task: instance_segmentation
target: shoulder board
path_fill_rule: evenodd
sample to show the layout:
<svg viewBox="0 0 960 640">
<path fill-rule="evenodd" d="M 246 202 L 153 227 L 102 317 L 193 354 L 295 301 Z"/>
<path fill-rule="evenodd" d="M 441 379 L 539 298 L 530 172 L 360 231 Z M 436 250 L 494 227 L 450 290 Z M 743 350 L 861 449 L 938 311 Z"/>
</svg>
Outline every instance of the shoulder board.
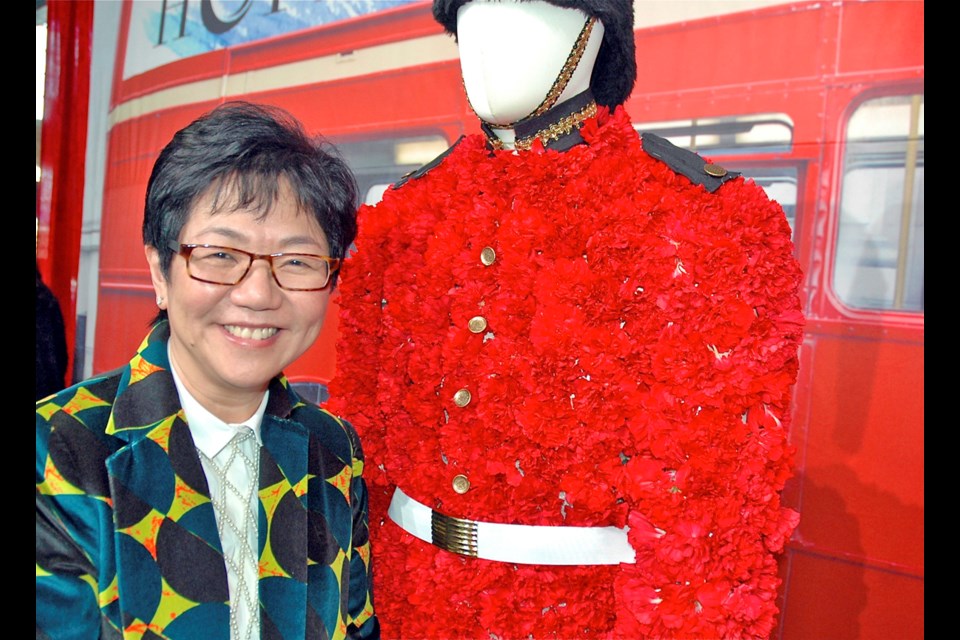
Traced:
<svg viewBox="0 0 960 640">
<path fill-rule="evenodd" d="M 444 158 L 452 152 L 464 138 L 462 134 L 449 148 L 432 160 L 419 168 L 404 175 L 392 185 L 391 189 L 398 189 L 410 180 L 420 178 L 442 162 Z"/>
<path fill-rule="evenodd" d="M 659 136 L 645 131 L 641 136 L 643 150 L 651 156 L 667 164 L 670 168 L 686 177 L 696 184 L 704 186 L 708 192 L 712 192 L 719 188 L 723 183 L 741 175 L 739 172 L 730 171 L 714 163 L 709 163 L 697 153 L 679 147 Z"/>
</svg>

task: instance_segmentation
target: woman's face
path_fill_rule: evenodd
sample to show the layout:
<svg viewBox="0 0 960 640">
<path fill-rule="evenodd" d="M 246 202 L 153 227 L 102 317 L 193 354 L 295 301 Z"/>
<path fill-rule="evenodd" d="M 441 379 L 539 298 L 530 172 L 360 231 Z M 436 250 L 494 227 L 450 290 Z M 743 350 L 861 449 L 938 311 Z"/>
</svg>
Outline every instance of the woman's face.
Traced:
<svg viewBox="0 0 960 640">
<path fill-rule="evenodd" d="M 170 328 L 170 350 L 179 375 L 192 394 L 209 409 L 259 395 L 267 388 L 268 382 L 302 354 L 316 339 L 322 327 L 331 294 L 331 287 L 319 291 L 286 291 L 275 282 L 267 260 L 254 260 L 245 278 L 236 285 L 228 286 L 206 283 L 193 279 L 188 275 L 186 261 L 182 255 L 174 255 L 167 277 L 162 274 L 157 249 L 145 247 L 156 292 L 162 300 L 160 307 L 168 312 Z M 192 210 L 180 234 L 179 242 L 225 246 L 259 254 L 290 252 L 328 255 L 329 248 L 324 234 L 313 216 L 300 212 L 288 186 L 283 184 L 279 198 L 268 216 L 258 220 L 258 213 L 245 210 L 211 212 L 211 194 L 202 197 Z"/>
</svg>

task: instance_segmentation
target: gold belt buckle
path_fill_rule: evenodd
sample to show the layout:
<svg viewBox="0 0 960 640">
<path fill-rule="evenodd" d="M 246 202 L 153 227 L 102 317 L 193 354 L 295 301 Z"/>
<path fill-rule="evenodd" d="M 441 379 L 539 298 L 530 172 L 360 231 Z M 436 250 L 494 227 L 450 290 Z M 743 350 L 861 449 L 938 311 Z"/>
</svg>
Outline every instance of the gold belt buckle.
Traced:
<svg viewBox="0 0 960 640">
<path fill-rule="evenodd" d="M 447 516 L 431 509 L 431 527 L 432 543 L 445 550 L 470 557 L 477 557 L 477 523 L 473 521 Z"/>
</svg>

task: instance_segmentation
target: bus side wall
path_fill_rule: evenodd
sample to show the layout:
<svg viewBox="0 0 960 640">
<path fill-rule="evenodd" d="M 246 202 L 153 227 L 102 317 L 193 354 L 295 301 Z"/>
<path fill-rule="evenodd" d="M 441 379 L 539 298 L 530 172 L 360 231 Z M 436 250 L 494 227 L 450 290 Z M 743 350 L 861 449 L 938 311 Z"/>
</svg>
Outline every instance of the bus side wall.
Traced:
<svg viewBox="0 0 960 640">
<path fill-rule="evenodd" d="M 807 326 L 791 424 L 791 439 L 796 448 L 796 474 L 785 490 L 785 501 L 801 513 L 800 524 L 783 555 L 780 638 L 791 640 L 818 638 L 921 639 L 924 635 L 923 313 L 852 309 L 834 292 L 833 274 L 847 121 L 855 107 L 872 94 L 923 93 L 923 5 L 922 1 L 800 3 L 637 30 L 638 80 L 626 109 L 637 124 L 747 114 L 786 114 L 793 127 L 789 147 L 750 155 L 731 153 L 710 157 L 725 166 L 786 170 L 796 175 L 795 245 L 806 275 L 804 302 Z M 94 371 L 105 371 L 125 362 L 157 310 L 139 240 L 145 186 L 154 157 L 173 132 L 226 98 L 173 106 L 117 123 L 110 134 L 101 241 L 100 281 Z M 445 59 L 415 67 L 248 93 L 241 97 L 281 105 L 337 143 L 433 132 L 451 143 L 461 134 L 479 130 L 462 94 L 457 60 Z M 165 71 L 172 78 L 189 68 L 194 80 L 302 59 L 329 45 L 300 37 L 210 54 L 200 62 Z M 382 18 L 361 21 L 339 33 L 343 41 L 374 42 L 440 33 L 425 10 L 397 12 L 395 25 Z M 288 373 L 293 381 L 327 382 L 335 372 L 336 305 L 317 344 Z M 115 98 L 121 102 L 149 92 L 146 82 L 134 79 Z"/>
<path fill-rule="evenodd" d="M 800 177 L 795 240 L 807 277 L 805 309 L 807 328 L 790 434 L 797 449 L 797 472 L 784 497 L 802 516 L 783 561 L 781 638 L 922 638 L 924 634 L 924 400 L 924 315 L 860 311 L 846 307 L 832 292 L 831 272 L 836 236 L 846 116 L 861 97 L 881 91 L 923 91 L 923 3 L 867 2 L 743 14 L 739 19 L 707 20 L 638 32 L 638 87 L 627 107 L 636 122 L 745 113 L 787 112 L 795 125 L 792 151 L 756 158 L 754 164 L 794 164 Z M 745 159 L 729 155 L 716 159 L 728 165 Z"/>
</svg>

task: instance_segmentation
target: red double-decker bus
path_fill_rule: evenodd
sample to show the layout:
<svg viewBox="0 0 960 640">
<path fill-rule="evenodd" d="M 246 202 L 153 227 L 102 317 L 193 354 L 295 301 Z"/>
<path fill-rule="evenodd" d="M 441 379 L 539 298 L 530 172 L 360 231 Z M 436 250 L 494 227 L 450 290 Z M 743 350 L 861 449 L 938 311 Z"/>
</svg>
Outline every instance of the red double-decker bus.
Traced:
<svg viewBox="0 0 960 640">
<path fill-rule="evenodd" d="M 783 205 L 792 226 L 797 255 L 806 273 L 803 302 L 807 323 L 790 437 L 797 450 L 796 473 L 784 498 L 802 517 L 783 557 L 779 638 L 920 639 L 924 632 L 924 2 L 911 0 L 804 2 L 693 2 L 635 1 L 638 82 L 625 106 L 639 131 L 653 131 L 757 181 Z M 82 358 L 85 375 L 124 364 L 156 312 L 147 266 L 139 247 L 144 189 L 155 157 L 174 132 L 218 103 L 239 97 L 282 106 L 336 143 L 355 172 L 366 202 L 376 202 L 388 184 L 444 151 L 459 135 L 480 131 L 463 93 L 455 41 L 432 19 L 429 2 L 389 1 L 365 13 L 358 2 L 333 3 L 358 10 L 312 26 L 270 32 L 269 21 L 292 18 L 295 6 L 322 5 L 281 0 L 246 0 L 229 3 L 139 0 L 121 5 L 106 141 L 96 264 L 88 264 L 96 306 L 81 309 L 77 328 L 88 326 Z M 321 402 L 335 370 L 336 310 L 334 306 L 319 341 L 286 373 L 306 394 Z M 236 43 L 212 41 L 255 23 Z"/>
</svg>

